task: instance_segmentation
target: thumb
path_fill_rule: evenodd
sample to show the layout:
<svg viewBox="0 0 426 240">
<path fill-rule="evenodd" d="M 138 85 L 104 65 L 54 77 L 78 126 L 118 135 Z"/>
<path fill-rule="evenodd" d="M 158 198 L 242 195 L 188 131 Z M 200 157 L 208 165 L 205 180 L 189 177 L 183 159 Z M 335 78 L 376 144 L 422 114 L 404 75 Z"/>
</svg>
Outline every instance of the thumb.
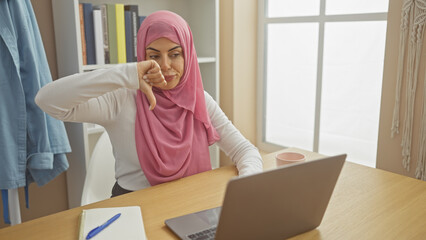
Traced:
<svg viewBox="0 0 426 240">
<path fill-rule="evenodd" d="M 153 93 L 152 88 L 149 88 L 145 93 L 150 104 L 150 106 L 149 110 L 153 110 L 155 108 L 156 104 L 156 99 Z"/>
</svg>

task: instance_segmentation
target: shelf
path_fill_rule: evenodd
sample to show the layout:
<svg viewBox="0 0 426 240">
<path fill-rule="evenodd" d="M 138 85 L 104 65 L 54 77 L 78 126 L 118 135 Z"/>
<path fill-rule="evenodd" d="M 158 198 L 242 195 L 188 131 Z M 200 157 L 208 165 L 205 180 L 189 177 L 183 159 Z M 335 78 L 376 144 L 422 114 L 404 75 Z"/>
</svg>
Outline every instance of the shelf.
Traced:
<svg viewBox="0 0 426 240">
<path fill-rule="evenodd" d="M 198 57 L 198 63 L 212 63 L 216 62 L 216 58 L 214 57 Z"/>
<path fill-rule="evenodd" d="M 82 68 L 83 71 L 90 71 L 100 69 L 104 69 L 113 67 L 117 65 L 118 64 L 105 64 L 101 65 L 83 65 Z"/>
<path fill-rule="evenodd" d="M 96 124 L 90 124 L 87 128 L 87 132 L 88 134 L 92 134 L 101 133 L 105 131 L 104 127 L 101 126 Z"/>
</svg>

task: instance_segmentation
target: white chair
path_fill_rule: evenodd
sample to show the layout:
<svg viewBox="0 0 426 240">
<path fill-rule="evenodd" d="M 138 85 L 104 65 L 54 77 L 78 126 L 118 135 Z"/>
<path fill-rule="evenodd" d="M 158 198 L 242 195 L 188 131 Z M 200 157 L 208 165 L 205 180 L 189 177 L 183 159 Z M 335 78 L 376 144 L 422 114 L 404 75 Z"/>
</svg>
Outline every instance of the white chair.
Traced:
<svg viewBox="0 0 426 240">
<path fill-rule="evenodd" d="M 112 151 L 112 146 L 107 132 L 104 132 L 100 137 L 94 148 L 89 164 L 87 171 L 83 189 L 81 201 L 81 205 L 84 205 L 103 200 L 107 199 L 111 197 L 111 192 L 112 188 L 116 181 L 115 176 L 115 160 Z"/>
</svg>

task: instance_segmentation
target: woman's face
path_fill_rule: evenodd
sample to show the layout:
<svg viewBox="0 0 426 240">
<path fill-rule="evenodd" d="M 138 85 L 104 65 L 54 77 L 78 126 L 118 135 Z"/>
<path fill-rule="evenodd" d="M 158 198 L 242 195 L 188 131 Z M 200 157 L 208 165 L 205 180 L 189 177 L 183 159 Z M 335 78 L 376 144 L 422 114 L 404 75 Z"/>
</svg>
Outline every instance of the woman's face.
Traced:
<svg viewBox="0 0 426 240">
<path fill-rule="evenodd" d="M 183 51 L 182 47 L 178 44 L 166 38 L 159 38 L 149 44 L 146 48 L 146 60 L 155 60 L 159 65 L 161 69 L 162 73 L 164 77 L 167 82 L 166 86 L 159 88 L 166 90 L 172 89 L 177 86 L 180 81 L 180 79 L 184 72 L 184 60 Z"/>
</svg>

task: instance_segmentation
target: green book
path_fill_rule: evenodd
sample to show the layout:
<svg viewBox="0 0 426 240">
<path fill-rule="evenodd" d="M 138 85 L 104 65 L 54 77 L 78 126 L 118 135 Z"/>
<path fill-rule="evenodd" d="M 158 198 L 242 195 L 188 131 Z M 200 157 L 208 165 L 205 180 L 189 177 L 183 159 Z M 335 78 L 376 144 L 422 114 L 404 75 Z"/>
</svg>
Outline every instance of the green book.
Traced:
<svg viewBox="0 0 426 240">
<path fill-rule="evenodd" d="M 108 30 L 109 46 L 110 64 L 117 64 L 118 62 L 117 40 L 117 36 L 116 17 L 116 8 L 115 4 L 107 4 L 107 14 Z"/>
</svg>

